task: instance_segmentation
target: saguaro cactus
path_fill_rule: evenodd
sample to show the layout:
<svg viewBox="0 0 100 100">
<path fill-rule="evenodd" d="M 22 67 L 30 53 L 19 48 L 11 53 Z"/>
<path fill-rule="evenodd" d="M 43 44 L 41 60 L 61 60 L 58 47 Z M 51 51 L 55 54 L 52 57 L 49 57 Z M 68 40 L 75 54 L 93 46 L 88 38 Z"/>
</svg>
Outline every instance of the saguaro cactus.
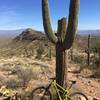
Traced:
<svg viewBox="0 0 100 100">
<path fill-rule="evenodd" d="M 89 67 L 90 63 L 90 33 L 88 36 L 88 43 L 87 56 L 87 64 Z"/>
<path fill-rule="evenodd" d="M 52 29 L 51 23 L 50 20 L 49 9 L 48 4 L 48 0 L 42 0 L 42 10 L 43 24 L 45 32 L 50 41 L 55 44 L 56 50 L 56 79 L 57 83 L 61 85 L 61 86 L 65 86 L 67 77 L 66 73 L 67 75 L 66 59 L 66 49 L 70 49 L 71 45 L 72 46 L 74 38 L 74 36 L 77 30 L 78 20 L 79 3 L 79 0 L 70 0 L 70 6 L 69 10 L 68 25 L 67 23 L 67 19 L 65 18 L 61 18 L 63 19 L 58 20 L 58 29 L 56 35 L 55 34 Z"/>
<path fill-rule="evenodd" d="M 87 63 L 89 67 L 90 63 L 90 33 L 88 36 L 88 56 L 87 61 L 88 59 Z"/>
</svg>

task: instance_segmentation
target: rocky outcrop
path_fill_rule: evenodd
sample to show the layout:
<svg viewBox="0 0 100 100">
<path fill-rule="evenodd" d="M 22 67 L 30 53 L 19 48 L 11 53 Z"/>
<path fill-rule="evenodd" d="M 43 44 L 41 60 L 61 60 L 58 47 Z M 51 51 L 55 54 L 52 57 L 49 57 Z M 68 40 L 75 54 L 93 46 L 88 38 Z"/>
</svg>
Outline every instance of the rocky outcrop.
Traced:
<svg viewBox="0 0 100 100">
<path fill-rule="evenodd" d="M 16 41 L 26 41 L 24 40 L 28 41 L 33 42 L 31 41 L 38 40 L 45 40 L 46 38 L 45 34 L 41 33 L 43 32 L 32 30 L 34 29 L 27 28 L 29 29 L 24 30 L 21 34 L 14 39 Z"/>
</svg>

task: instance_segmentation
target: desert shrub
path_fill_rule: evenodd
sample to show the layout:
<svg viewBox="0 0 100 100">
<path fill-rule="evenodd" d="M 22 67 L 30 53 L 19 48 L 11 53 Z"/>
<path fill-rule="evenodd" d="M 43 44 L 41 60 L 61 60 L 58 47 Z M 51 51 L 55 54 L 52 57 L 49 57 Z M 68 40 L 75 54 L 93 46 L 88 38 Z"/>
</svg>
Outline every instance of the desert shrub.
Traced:
<svg viewBox="0 0 100 100">
<path fill-rule="evenodd" d="M 21 95 L 21 100 L 29 100 L 27 98 L 29 97 L 26 97 L 25 93 L 24 95 Z"/>
<path fill-rule="evenodd" d="M 52 53 L 51 50 L 51 47 L 48 52 L 48 56 L 51 60 Z"/>
<path fill-rule="evenodd" d="M 100 67 L 100 44 L 94 44 L 96 45 L 92 45 L 91 50 L 91 51 L 94 55 L 94 59 L 92 60 L 94 60 L 94 64 L 96 67 Z"/>
<path fill-rule="evenodd" d="M 44 48 L 41 46 L 39 46 L 36 51 L 37 55 L 36 56 L 37 59 L 41 59 L 42 55 L 44 51 Z"/>
<path fill-rule="evenodd" d="M 12 71 L 14 75 L 15 73 L 21 81 L 22 82 L 22 86 L 25 87 L 32 78 L 34 79 L 38 78 L 37 77 L 36 73 L 33 73 L 33 69 L 30 67 L 19 66 L 15 66 Z"/>
<path fill-rule="evenodd" d="M 85 60 L 82 56 L 78 55 L 74 55 L 73 60 L 75 63 L 84 64 L 85 64 Z"/>
<path fill-rule="evenodd" d="M 23 86 L 27 86 L 26 85 L 32 78 L 33 73 L 31 69 L 27 68 L 23 68 L 23 70 L 22 68 L 18 74 L 18 76 L 22 81 Z"/>
<path fill-rule="evenodd" d="M 14 88 L 14 89 L 21 86 L 21 82 L 17 77 L 13 76 L 13 77 L 8 78 L 8 80 L 6 80 L 6 86 L 9 88 Z"/>
<path fill-rule="evenodd" d="M 24 52 L 23 53 L 25 57 L 30 57 L 34 55 L 34 48 L 33 50 L 32 46 L 25 48 L 24 46 L 23 50 Z"/>
<path fill-rule="evenodd" d="M 4 74 L 0 73 L 0 86 L 5 85 L 7 84 L 5 84 L 7 79 L 7 78 Z"/>
<path fill-rule="evenodd" d="M 94 64 L 96 67 L 100 67 L 100 59 L 98 59 L 96 58 L 94 62 Z"/>
<path fill-rule="evenodd" d="M 6 71 L 10 71 L 11 69 L 10 65 L 11 66 L 13 66 L 13 65 L 9 63 L 5 63 L 7 64 L 4 64 L 1 66 L 0 67 L 1 70 Z"/>
</svg>

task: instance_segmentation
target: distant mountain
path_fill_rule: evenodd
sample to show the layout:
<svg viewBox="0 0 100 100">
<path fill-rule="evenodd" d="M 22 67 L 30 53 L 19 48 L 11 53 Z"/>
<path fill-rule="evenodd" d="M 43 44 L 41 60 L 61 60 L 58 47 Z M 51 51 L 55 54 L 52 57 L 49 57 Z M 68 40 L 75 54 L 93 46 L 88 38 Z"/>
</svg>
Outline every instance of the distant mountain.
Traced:
<svg viewBox="0 0 100 100">
<path fill-rule="evenodd" d="M 89 34 L 92 36 L 100 36 L 100 30 L 80 30 L 79 29 L 78 34 L 82 36 L 87 36 Z"/>
<path fill-rule="evenodd" d="M 26 30 L 24 29 L 21 29 L 17 30 L 0 30 L 0 38 L 13 38 L 20 34 L 23 30 Z"/>
<path fill-rule="evenodd" d="M 46 38 L 45 34 L 42 32 L 34 30 L 30 28 L 26 29 L 25 30 L 20 33 L 22 34 L 20 34 L 16 37 L 13 39 L 16 41 L 20 41 L 18 40 L 23 41 L 30 41 L 31 42 L 35 40 L 45 40 Z"/>
<path fill-rule="evenodd" d="M 18 36 L 25 30 L 28 31 L 25 29 L 21 29 L 17 30 L 0 30 L 0 38 L 14 38 Z M 87 36 L 89 34 L 93 36 L 100 36 L 100 30 L 80 30 L 76 33 L 79 34 L 81 36 Z M 37 35 L 41 35 L 40 34 L 44 32 L 40 32 L 35 30 L 31 30 L 31 31 L 36 34 L 36 33 L 40 33 Z M 25 34 L 25 33 L 26 32 L 22 33 Z M 34 31 L 35 32 L 33 32 L 33 31 Z M 43 35 L 44 34 L 42 34 L 42 35 Z"/>
</svg>

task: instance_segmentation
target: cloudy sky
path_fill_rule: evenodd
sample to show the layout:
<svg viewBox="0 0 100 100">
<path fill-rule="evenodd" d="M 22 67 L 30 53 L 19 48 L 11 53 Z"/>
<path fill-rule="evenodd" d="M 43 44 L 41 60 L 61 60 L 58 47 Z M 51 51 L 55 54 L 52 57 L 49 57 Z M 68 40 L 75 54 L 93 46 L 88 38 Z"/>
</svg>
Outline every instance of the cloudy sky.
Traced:
<svg viewBox="0 0 100 100">
<path fill-rule="evenodd" d="M 39 30 L 43 30 L 42 20 L 41 5 L 41 0 L 0 0 L 0 30 L 8 30 L 15 29 L 26 28 L 30 27 Z M 100 0 L 80 0 L 80 7 L 79 22 L 78 29 L 100 29 Z M 57 28 L 57 20 L 64 16 L 68 16 L 69 2 L 71 0 L 48 0 L 49 2 L 51 17 L 52 25 L 54 30 L 58 29 Z"/>
</svg>

